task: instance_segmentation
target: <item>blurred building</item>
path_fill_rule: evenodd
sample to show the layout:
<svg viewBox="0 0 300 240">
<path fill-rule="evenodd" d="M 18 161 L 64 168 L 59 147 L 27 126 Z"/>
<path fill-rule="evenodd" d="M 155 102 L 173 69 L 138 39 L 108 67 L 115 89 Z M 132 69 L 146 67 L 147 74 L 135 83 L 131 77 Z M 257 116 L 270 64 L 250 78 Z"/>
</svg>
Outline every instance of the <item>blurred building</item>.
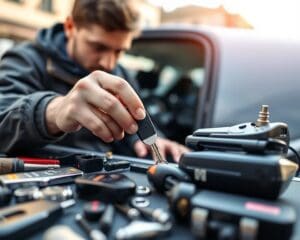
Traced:
<svg viewBox="0 0 300 240">
<path fill-rule="evenodd" d="M 74 0 L 0 0 L 0 38 L 7 38 L 16 40 L 27 39 L 33 39 L 38 29 L 50 26 L 55 22 L 59 21 L 63 21 L 70 12 L 72 8 Z M 142 13 L 142 25 L 148 27 L 160 25 L 160 10 L 156 7 L 143 0 L 139 0 L 141 4 L 139 8 Z"/>
<path fill-rule="evenodd" d="M 60 0 L 0 0 L 0 36 L 12 39 L 31 39 L 35 36 L 37 29 L 44 27 L 50 26 L 56 21 L 64 19 L 66 15 L 70 12 L 73 2 L 73 0 L 62 1 Z"/>
<path fill-rule="evenodd" d="M 178 8 L 171 12 L 162 12 L 161 23 L 184 23 L 204 25 L 222 26 L 229 27 L 251 28 L 251 25 L 244 19 L 240 15 L 236 14 L 230 14 L 222 7 L 211 9 L 213 8 L 208 8 L 196 6 L 189 6 Z"/>
</svg>

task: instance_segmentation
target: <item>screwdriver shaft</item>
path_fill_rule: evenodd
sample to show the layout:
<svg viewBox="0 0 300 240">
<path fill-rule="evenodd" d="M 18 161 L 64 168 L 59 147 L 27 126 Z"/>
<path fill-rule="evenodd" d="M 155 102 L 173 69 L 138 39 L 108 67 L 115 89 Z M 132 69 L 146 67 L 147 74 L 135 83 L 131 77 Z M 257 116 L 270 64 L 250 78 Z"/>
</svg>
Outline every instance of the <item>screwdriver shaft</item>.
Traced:
<svg viewBox="0 0 300 240">
<path fill-rule="evenodd" d="M 163 158 L 155 142 L 154 144 L 152 144 L 150 145 L 153 152 L 156 157 L 155 162 L 156 164 L 161 163 L 169 163 L 164 159 Z"/>
</svg>

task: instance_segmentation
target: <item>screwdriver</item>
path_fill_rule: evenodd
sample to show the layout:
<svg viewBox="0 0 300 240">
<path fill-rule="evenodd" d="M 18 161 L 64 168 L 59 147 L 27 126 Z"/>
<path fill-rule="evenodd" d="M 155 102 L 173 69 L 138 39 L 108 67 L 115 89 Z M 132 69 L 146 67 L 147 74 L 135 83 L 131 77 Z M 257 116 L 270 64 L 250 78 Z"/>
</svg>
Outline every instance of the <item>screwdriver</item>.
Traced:
<svg viewBox="0 0 300 240">
<path fill-rule="evenodd" d="M 145 144 L 150 146 L 153 152 L 156 157 L 155 163 L 157 164 L 160 163 L 168 163 L 162 156 L 156 144 L 157 134 L 153 123 L 151 119 L 149 114 L 146 111 L 146 117 L 142 120 L 140 120 L 136 123 L 138 123 L 138 129 L 137 133 L 139 137 L 142 141 Z"/>
<path fill-rule="evenodd" d="M 12 173 L 19 172 L 30 171 L 42 169 L 57 168 L 61 167 L 59 166 L 61 165 L 53 164 L 46 164 L 48 165 L 40 164 L 30 164 L 24 163 L 21 159 L 15 158 L 8 158 L 2 157 L 4 158 L 0 158 L 0 174 Z"/>
</svg>

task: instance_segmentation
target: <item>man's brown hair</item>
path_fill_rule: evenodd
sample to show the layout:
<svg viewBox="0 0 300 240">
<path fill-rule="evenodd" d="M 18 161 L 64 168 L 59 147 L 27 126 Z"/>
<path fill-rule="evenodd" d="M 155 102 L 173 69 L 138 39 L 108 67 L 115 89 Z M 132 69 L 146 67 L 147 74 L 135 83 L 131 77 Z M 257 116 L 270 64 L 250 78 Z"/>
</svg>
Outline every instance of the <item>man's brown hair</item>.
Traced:
<svg viewBox="0 0 300 240">
<path fill-rule="evenodd" d="M 96 24 L 100 25 L 107 31 L 114 31 L 118 30 L 125 31 L 134 31 L 138 29 L 139 21 L 139 14 L 133 0 L 75 0 L 72 12 L 72 16 L 76 25 L 80 26 L 87 26 L 91 24 Z"/>
</svg>

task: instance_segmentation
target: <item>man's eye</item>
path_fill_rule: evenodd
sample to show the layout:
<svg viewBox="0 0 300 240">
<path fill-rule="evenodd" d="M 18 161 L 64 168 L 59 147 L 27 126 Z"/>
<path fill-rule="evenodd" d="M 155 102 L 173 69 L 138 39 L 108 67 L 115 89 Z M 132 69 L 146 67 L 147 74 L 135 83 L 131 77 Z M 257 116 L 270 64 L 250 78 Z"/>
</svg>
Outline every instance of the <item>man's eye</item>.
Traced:
<svg viewBox="0 0 300 240">
<path fill-rule="evenodd" d="M 91 45 L 92 49 L 95 51 L 103 51 L 107 50 L 107 48 L 103 46 L 95 44 L 96 45 Z"/>
<path fill-rule="evenodd" d="M 105 47 L 101 46 L 95 46 L 94 50 L 95 49 L 97 51 L 104 51 L 107 49 Z"/>
</svg>

